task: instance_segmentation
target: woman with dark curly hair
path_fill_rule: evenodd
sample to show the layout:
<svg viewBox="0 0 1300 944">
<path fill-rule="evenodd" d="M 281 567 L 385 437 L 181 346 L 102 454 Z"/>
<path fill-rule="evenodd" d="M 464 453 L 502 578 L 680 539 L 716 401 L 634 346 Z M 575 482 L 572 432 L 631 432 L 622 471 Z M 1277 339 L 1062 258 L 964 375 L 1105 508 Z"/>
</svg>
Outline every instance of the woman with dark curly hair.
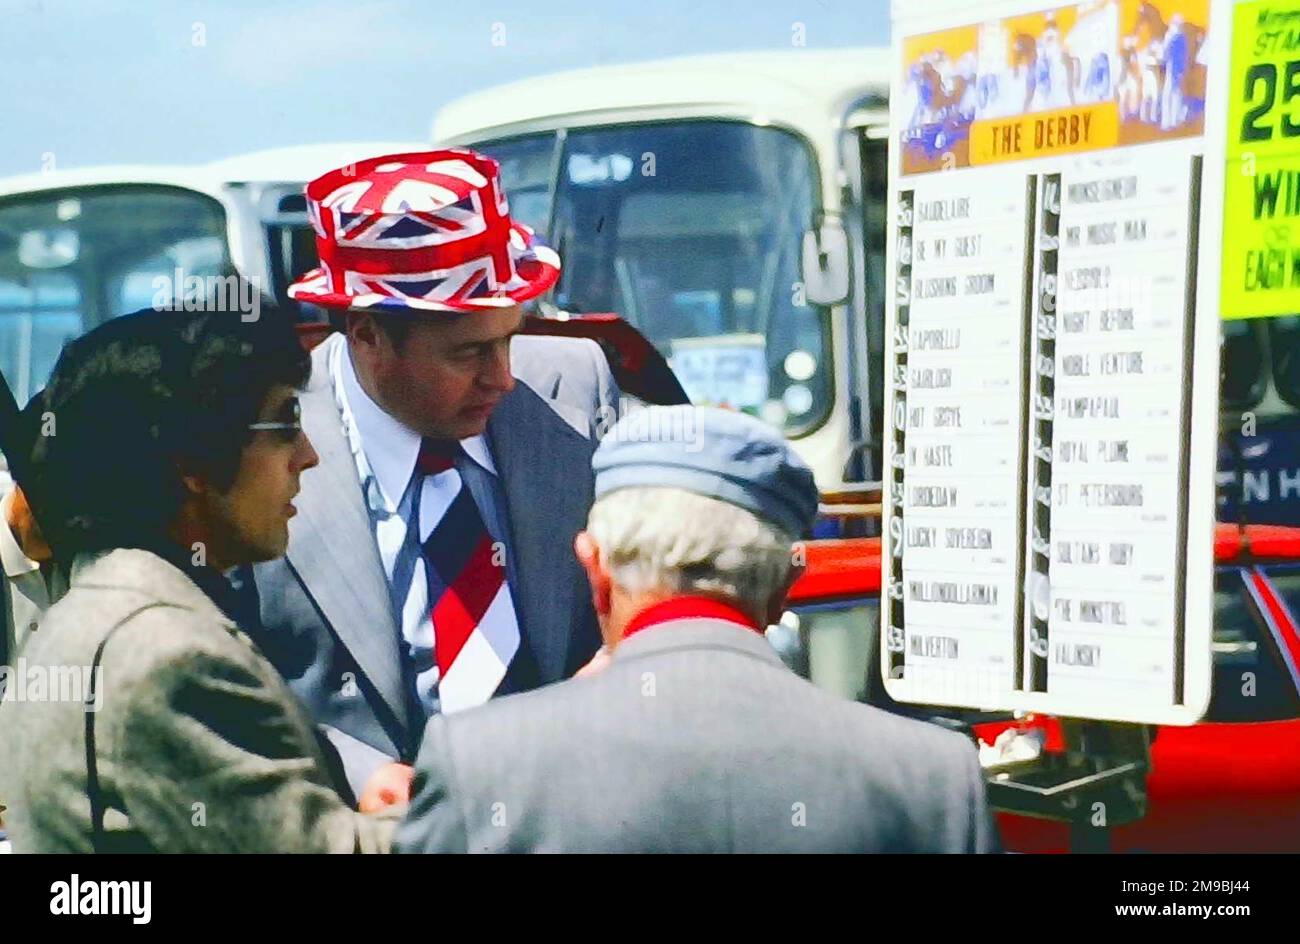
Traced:
<svg viewBox="0 0 1300 944">
<path fill-rule="evenodd" d="M 67 346 L 38 405 L 42 421 L 24 488 L 57 558 L 71 569 L 70 590 L 49 612 L 8 672 L 0 713 L 0 793 L 9 805 L 5 820 L 16 851 L 65 852 L 112 851 L 386 851 L 396 811 L 375 817 L 353 811 L 337 792 L 328 754 L 302 706 L 237 625 L 238 601 L 223 571 L 283 554 L 301 474 L 318 462 L 298 419 L 297 391 L 306 381 L 310 366 L 287 316 L 265 306 L 254 320 L 221 310 L 147 310 L 108 322 Z"/>
</svg>

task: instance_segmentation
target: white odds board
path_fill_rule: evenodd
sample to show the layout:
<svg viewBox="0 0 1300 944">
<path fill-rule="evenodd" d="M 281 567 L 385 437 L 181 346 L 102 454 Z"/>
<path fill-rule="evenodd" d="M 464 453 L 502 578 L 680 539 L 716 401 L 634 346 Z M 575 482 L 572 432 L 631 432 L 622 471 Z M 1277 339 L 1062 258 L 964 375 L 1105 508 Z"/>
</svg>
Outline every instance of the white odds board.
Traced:
<svg viewBox="0 0 1300 944">
<path fill-rule="evenodd" d="M 1205 0 L 1168 0 L 1186 19 L 1150 23 L 1129 0 L 1064 5 L 1016 2 L 980 4 L 894 4 L 895 81 L 891 101 L 891 259 L 896 291 L 887 312 L 887 405 L 882 672 L 890 695 L 900 701 L 989 709 L 1019 709 L 1118 721 L 1189 724 L 1200 718 L 1209 702 L 1218 355 L 1218 312 L 1197 300 L 1198 256 L 1215 252 L 1214 222 L 1200 214 L 1205 124 L 1215 104 L 1167 96 L 1156 110 L 1102 80 L 1128 51 L 1185 29 L 1206 62 L 1214 47 Z M 1055 54 L 1093 68 L 1052 68 Z"/>
<path fill-rule="evenodd" d="M 906 612 L 906 632 L 886 637 L 887 678 L 896 699 L 916 691 L 934 704 L 998 706 L 1012 683 L 1016 662 L 1015 639 L 1005 628 L 1018 620 L 1023 493 L 1019 480 L 1026 350 L 1024 272 L 1028 262 L 1028 221 L 1033 196 L 1024 175 L 995 171 L 972 186 L 955 174 L 935 175 L 900 195 L 898 231 L 902 256 L 910 259 L 910 282 L 901 286 L 893 329 L 893 383 L 894 461 L 903 460 L 892 486 L 893 547 L 906 549 L 892 581 L 894 613 Z"/>
</svg>

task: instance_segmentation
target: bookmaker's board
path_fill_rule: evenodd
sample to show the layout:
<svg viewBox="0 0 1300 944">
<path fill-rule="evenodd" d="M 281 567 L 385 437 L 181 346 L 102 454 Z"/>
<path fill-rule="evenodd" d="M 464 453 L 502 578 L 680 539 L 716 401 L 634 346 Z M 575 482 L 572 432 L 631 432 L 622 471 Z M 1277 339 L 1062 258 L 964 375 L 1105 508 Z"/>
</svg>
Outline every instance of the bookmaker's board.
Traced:
<svg viewBox="0 0 1300 944">
<path fill-rule="evenodd" d="M 885 526 L 881 658 L 886 687 L 900 701 L 1155 723 L 1193 723 L 1209 700 L 1219 314 L 1197 281 L 1202 254 L 1213 253 L 1217 279 L 1220 218 L 1202 222 L 1202 174 L 1209 109 L 1215 108 L 1209 0 L 1106 0 L 1052 7 L 1037 3 L 894 3 L 895 71 L 891 99 L 891 261 L 895 292 L 888 310 Z"/>
</svg>

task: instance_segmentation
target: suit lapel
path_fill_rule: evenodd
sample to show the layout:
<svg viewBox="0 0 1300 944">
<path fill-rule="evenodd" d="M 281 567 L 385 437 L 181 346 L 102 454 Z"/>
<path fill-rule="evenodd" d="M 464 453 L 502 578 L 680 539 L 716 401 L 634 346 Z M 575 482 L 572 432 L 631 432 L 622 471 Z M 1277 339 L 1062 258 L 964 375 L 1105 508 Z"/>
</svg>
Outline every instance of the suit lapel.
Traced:
<svg viewBox="0 0 1300 944">
<path fill-rule="evenodd" d="M 343 341 L 338 334 L 314 350 L 311 381 L 301 398 L 303 427 L 320 457 L 319 466 L 303 474 L 303 488 L 295 502 L 299 513 L 291 522 L 287 559 L 337 635 L 396 716 L 403 724 L 407 721 L 397 627 L 382 566 L 362 497 L 354 459 L 344 433 L 327 366 L 328 347 Z"/>
<path fill-rule="evenodd" d="M 558 680 L 566 675 L 569 643 L 583 607 L 577 593 L 586 583 L 571 547 L 574 536 L 583 525 L 592 500 L 594 486 L 590 463 L 594 445 L 579 434 L 528 386 L 521 383 L 501 402 L 489 423 L 489 439 L 505 496 L 511 537 L 508 574 L 520 622 L 536 658 L 544 682 Z"/>
</svg>

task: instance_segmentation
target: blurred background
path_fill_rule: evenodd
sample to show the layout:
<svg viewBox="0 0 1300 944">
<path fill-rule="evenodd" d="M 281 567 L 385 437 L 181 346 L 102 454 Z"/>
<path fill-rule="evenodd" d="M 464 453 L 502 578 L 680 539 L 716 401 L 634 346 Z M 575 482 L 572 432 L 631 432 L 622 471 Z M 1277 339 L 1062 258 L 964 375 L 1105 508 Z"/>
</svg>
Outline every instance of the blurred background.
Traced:
<svg viewBox="0 0 1300 944">
<path fill-rule="evenodd" d="M 556 0 L 542 4 L 510 0 L 469 5 L 426 0 L 284 2 L 280 0 L 0 0 L 0 128 L 0 176 L 40 171 L 53 159 L 60 168 L 112 163 L 203 161 L 270 147 L 330 141 L 427 139 L 436 107 L 468 92 L 553 71 L 703 53 L 791 48 L 793 24 L 802 23 L 808 49 L 888 44 L 888 0 Z"/>
</svg>

